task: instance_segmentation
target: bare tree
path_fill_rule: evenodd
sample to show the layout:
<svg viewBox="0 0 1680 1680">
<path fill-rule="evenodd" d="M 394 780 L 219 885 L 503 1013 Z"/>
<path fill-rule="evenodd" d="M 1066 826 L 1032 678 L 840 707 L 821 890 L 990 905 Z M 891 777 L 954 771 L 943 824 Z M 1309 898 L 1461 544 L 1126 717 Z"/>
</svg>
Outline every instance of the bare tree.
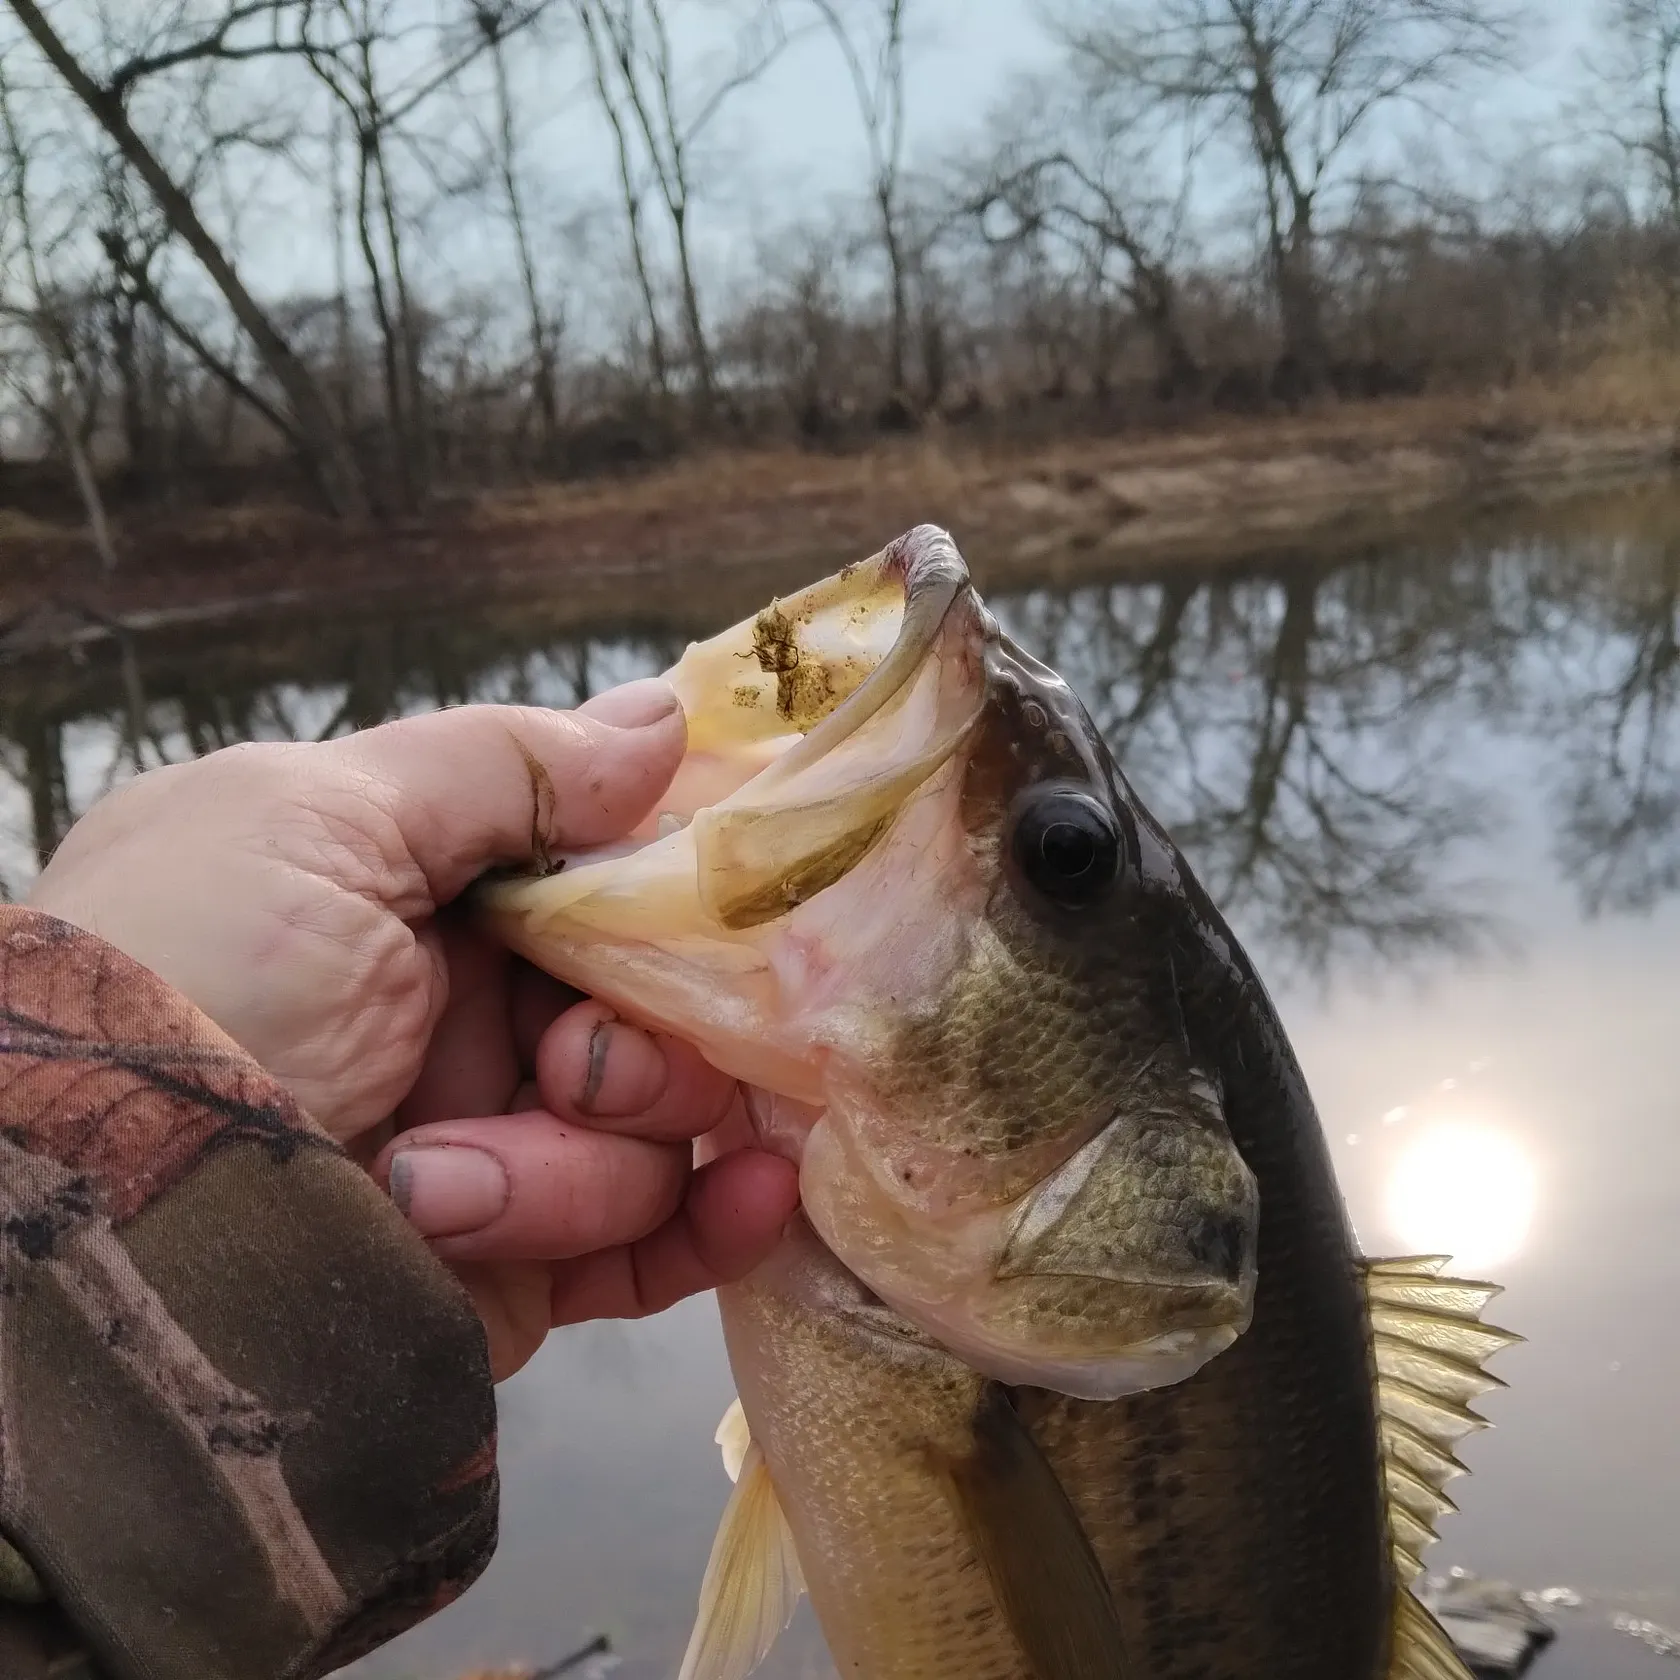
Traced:
<svg viewBox="0 0 1680 1680">
<path fill-rule="evenodd" d="M 1280 383 L 1307 395 L 1324 386 L 1328 372 L 1328 348 L 1317 246 L 1321 200 L 1336 171 L 1378 111 L 1424 101 L 1462 75 L 1501 63 L 1508 47 L 1508 19 L 1487 0 L 1079 0 L 1058 22 L 1061 35 L 1084 70 L 1137 90 L 1187 122 L 1202 122 L 1237 141 L 1261 187 L 1267 263 L 1281 330 Z"/>
<path fill-rule="evenodd" d="M 670 395 L 670 364 L 653 276 L 653 270 L 643 219 L 645 189 L 641 180 L 631 122 L 619 99 L 610 50 L 604 31 L 597 27 L 597 15 L 587 0 L 576 0 L 590 59 L 595 93 L 613 134 L 620 192 L 625 212 L 630 249 L 647 332 L 649 367 L 657 393 L 662 397 Z"/>
<path fill-rule="evenodd" d="M 495 112 L 494 161 L 514 242 L 530 342 L 531 366 L 530 380 L 531 402 L 539 423 L 539 455 L 545 463 L 552 459 L 559 432 L 558 363 L 558 324 L 545 301 L 538 279 L 521 174 L 515 109 L 508 74 L 505 45 L 509 6 L 506 0 L 471 0 L 474 21 L 486 40 L 493 77 Z"/>
<path fill-rule="evenodd" d="M 872 196 L 888 273 L 889 331 L 886 375 L 888 402 L 908 408 L 907 376 L 909 305 L 908 257 L 902 205 L 906 124 L 905 27 L 910 0 L 809 0 L 838 46 L 852 84 L 869 151 Z"/>
<path fill-rule="evenodd" d="M 1680 237 L 1680 112 L 1675 107 L 1680 98 L 1680 0 L 1608 0 L 1602 16 L 1611 54 L 1598 71 L 1612 105 L 1610 128 L 1627 151 L 1642 164 L 1673 234 Z"/>
<path fill-rule="evenodd" d="M 355 147 L 353 224 L 380 336 L 386 409 L 402 500 L 411 507 L 423 499 L 429 486 L 431 451 L 420 336 L 406 259 L 402 218 L 394 187 L 388 145 L 398 115 L 380 74 L 381 49 L 394 36 L 393 0 L 330 0 L 305 10 L 298 45 L 307 64 L 339 106 L 349 124 Z"/>
<path fill-rule="evenodd" d="M 9 324 L 24 330 L 29 342 L 23 353 L 7 356 L 4 382 L 36 415 L 64 453 L 85 511 L 89 533 L 104 572 L 116 570 L 117 555 L 91 454 L 91 442 L 97 422 L 103 371 L 103 346 L 97 335 L 98 300 L 87 287 L 52 273 L 54 255 L 66 245 L 76 217 L 65 218 L 60 204 L 60 224 L 43 249 L 31 176 L 35 148 L 21 126 L 10 81 L 0 65 L 0 216 L 0 246 L 13 245 L 24 284 L 20 296 L 0 291 L 0 329 Z M 27 370 L 32 361 L 36 371 L 32 379 Z"/>
<path fill-rule="evenodd" d="M 694 260 L 691 214 L 695 197 L 695 145 L 732 96 L 758 78 L 782 51 L 788 39 L 774 5 L 761 6 L 738 41 L 734 64 L 699 95 L 690 113 L 679 85 L 680 70 L 670 28 L 670 0 L 573 0 L 590 49 L 596 89 L 615 136 L 633 254 L 648 320 L 656 373 L 663 387 L 664 354 L 652 279 L 640 222 L 641 199 L 648 183 L 657 189 L 666 211 L 673 240 L 684 328 L 699 411 L 704 418 L 717 408 L 716 361 L 704 321 Z"/>
<path fill-rule="evenodd" d="M 354 514 L 366 507 L 360 477 L 330 407 L 313 375 L 248 288 L 221 243 L 209 232 L 193 201 L 130 121 L 126 95 L 140 75 L 190 60 L 186 46 L 123 65 L 107 81 L 99 82 L 69 47 L 34 0 L 6 0 L 14 15 L 73 96 L 89 113 L 156 200 L 173 233 L 192 250 L 252 342 L 263 365 L 284 393 L 293 440 L 311 469 L 330 508 L 341 514 Z M 240 50 L 227 44 L 228 24 L 191 45 L 196 57 L 227 57 Z M 229 6 L 229 20 L 277 12 L 275 0 Z"/>
<path fill-rule="evenodd" d="M 1189 159 L 1169 177 L 1162 135 L 1139 108 L 1134 90 L 1099 79 L 1094 85 L 1059 74 L 1018 83 L 1002 111 L 1023 113 L 1011 134 L 1000 116 L 1004 139 L 983 167 L 970 202 L 989 241 L 1018 246 L 1036 236 L 1050 236 L 1091 278 L 1099 294 L 1114 286 L 1153 347 L 1158 370 L 1157 391 L 1168 398 L 1195 395 L 1205 378 L 1185 323 L 1177 274 L 1187 210 Z M 1100 355 L 1092 367 L 1093 382 L 1102 387 L 1108 378 L 1107 355 Z"/>
</svg>

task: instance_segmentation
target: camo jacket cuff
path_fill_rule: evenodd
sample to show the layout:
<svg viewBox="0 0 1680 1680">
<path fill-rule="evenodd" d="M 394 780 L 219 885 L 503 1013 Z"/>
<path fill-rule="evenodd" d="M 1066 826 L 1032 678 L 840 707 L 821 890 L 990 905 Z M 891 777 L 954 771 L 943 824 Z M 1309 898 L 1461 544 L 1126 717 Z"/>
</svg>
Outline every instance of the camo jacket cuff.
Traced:
<svg viewBox="0 0 1680 1680">
<path fill-rule="evenodd" d="M 18 1680 L 313 1680 L 381 1644 L 458 1596 L 481 1572 L 495 1546 L 498 1496 L 493 1389 L 482 1328 L 465 1294 L 370 1180 L 246 1053 L 154 975 L 93 936 L 37 912 L 0 905 L 0 1675 Z"/>
</svg>

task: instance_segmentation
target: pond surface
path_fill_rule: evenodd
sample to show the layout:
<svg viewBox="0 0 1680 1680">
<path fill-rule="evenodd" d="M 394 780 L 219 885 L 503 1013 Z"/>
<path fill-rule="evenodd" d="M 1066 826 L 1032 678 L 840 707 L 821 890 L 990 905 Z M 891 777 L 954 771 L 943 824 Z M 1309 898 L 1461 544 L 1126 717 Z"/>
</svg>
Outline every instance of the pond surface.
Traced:
<svg viewBox="0 0 1680 1680">
<path fill-rule="evenodd" d="M 1370 1252 L 1444 1249 L 1509 1286 L 1494 1316 L 1529 1339 L 1495 1364 L 1512 1386 L 1484 1403 L 1496 1426 L 1467 1444 L 1471 1475 L 1429 1563 L 1584 1595 L 1537 1671 L 1542 1680 L 1633 1680 L 1677 1671 L 1613 1622 L 1617 1615 L 1680 1627 L 1680 878 L 1680 495 L 1658 491 L 1477 521 L 1374 548 L 1325 549 L 1222 569 L 1183 564 L 991 598 L 1015 636 L 1071 680 L 1109 733 L 1123 766 L 1225 908 L 1275 994 L 1311 1082 L 1361 1238 Z M 311 737 L 447 701 L 513 698 L 557 705 L 668 663 L 684 643 L 763 603 L 737 583 L 702 583 L 664 612 L 578 614 L 575 599 L 169 633 L 0 662 L 0 869 L 13 893 L 27 887 L 35 844 L 131 770 L 248 736 Z M 443 1680 L 468 1665 L 548 1661 L 605 1631 L 635 1677 L 674 1674 L 726 1482 L 710 1436 L 732 1392 L 711 1302 L 702 1300 L 648 1325 L 595 1325 L 561 1333 L 503 1394 L 504 1542 L 486 1578 L 459 1604 L 354 1671 L 360 1680 Z M 777 1680 L 826 1672 L 819 1639 L 802 1619 L 763 1672 Z M 958 533 L 984 582 L 985 533 Z"/>
</svg>

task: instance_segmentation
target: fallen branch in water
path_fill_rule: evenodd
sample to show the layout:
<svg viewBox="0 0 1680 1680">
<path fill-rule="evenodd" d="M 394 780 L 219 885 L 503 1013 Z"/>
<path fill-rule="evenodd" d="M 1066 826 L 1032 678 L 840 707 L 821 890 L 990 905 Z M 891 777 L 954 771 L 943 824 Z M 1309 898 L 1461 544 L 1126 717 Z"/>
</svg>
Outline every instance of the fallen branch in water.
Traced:
<svg viewBox="0 0 1680 1680">
<path fill-rule="evenodd" d="M 610 1640 L 606 1635 L 600 1635 L 587 1644 L 556 1663 L 533 1672 L 529 1680 L 552 1680 L 580 1666 L 593 1656 L 609 1654 L 611 1649 Z"/>
<path fill-rule="evenodd" d="M 612 1645 L 608 1636 L 600 1634 L 585 1645 L 554 1663 L 536 1669 L 520 1668 L 505 1670 L 481 1670 L 461 1676 L 459 1680 L 555 1680 L 581 1666 L 592 1657 L 610 1654 Z"/>
</svg>

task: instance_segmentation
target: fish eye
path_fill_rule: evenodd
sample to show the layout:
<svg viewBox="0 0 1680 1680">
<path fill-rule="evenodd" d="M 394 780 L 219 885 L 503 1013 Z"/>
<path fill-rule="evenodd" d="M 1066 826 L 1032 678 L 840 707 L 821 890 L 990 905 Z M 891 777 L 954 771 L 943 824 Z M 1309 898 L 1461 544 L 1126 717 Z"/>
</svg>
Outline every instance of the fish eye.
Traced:
<svg viewBox="0 0 1680 1680">
<path fill-rule="evenodd" d="M 1116 817 L 1104 804 L 1086 792 L 1066 787 L 1032 789 L 1020 800 L 1014 819 L 1010 845 L 1015 861 L 1028 882 L 1047 899 L 1066 908 L 1080 908 L 1096 903 L 1111 890 L 1120 872 L 1123 850 L 1121 833 Z"/>
</svg>

